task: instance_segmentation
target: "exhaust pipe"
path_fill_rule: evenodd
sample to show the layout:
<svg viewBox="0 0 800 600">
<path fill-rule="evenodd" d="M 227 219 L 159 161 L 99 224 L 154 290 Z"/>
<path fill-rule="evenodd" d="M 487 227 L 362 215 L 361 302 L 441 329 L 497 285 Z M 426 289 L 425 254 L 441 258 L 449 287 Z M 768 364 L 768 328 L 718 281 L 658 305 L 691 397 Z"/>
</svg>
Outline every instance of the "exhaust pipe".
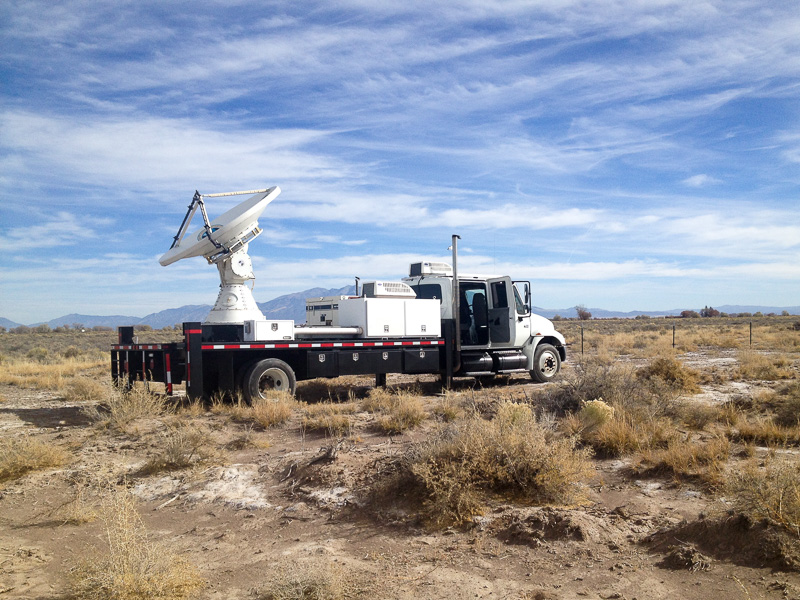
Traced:
<svg viewBox="0 0 800 600">
<path fill-rule="evenodd" d="M 458 275 L 457 256 L 458 258 L 457 240 L 461 239 L 459 235 L 453 234 L 451 247 L 452 251 L 453 273 L 453 283 L 452 290 L 453 294 L 452 303 L 452 311 L 455 328 L 455 346 L 453 370 L 455 372 L 459 371 L 461 367 L 461 353 L 460 326 L 460 289 Z"/>
</svg>

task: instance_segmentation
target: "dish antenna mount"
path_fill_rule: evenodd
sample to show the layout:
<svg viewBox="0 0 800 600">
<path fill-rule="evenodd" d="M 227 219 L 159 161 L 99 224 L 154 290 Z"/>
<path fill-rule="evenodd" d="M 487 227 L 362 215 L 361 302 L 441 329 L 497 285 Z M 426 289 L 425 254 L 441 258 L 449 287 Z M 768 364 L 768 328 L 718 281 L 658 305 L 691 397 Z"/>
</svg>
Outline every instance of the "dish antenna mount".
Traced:
<svg viewBox="0 0 800 600">
<path fill-rule="evenodd" d="M 280 188 L 275 186 L 268 189 L 210 194 L 202 195 L 196 191 L 187 212 L 170 248 L 159 260 L 161 265 L 166 266 L 184 258 L 204 256 L 209 263 L 217 266 L 221 281 L 219 294 L 216 302 L 206 319 L 205 323 L 241 323 L 247 320 L 265 320 L 264 316 L 258 307 L 246 282 L 255 279 L 251 259 L 247 252 L 249 243 L 263 231 L 258 225 L 258 219 L 271 201 L 280 194 Z M 214 220 L 209 220 L 203 199 L 250 194 L 252 196 Z M 203 228 L 186 237 L 188 228 L 199 207 L 203 220 Z"/>
</svg>

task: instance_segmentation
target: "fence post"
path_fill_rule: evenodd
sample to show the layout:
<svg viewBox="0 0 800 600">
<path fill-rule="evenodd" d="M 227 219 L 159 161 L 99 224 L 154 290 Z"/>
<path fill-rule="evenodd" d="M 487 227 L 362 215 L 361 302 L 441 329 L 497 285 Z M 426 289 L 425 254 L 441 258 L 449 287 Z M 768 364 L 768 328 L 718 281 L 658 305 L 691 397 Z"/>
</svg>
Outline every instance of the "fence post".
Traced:
<svg viewBox="0 0 800 600">
<path fill-rule="evenodd" d="M 581 353 L 583 356 L 584 352 L 584 329 L 582 325 L 581 324 L 580 330 L 581 328 Z"/>
<path fill-rule="evenodd" d="M 750 321 L 749 324 L 749 344 L 751 348 L 752 346 L 753 339 L 752 332 L 752 321 Z"/>
<path fill-rule="evenodd" d="M 672 344 L 673 350 L 675 347 L 675 339 L 676 327 L 673 323 L 672 332 Z"/>
</svg>

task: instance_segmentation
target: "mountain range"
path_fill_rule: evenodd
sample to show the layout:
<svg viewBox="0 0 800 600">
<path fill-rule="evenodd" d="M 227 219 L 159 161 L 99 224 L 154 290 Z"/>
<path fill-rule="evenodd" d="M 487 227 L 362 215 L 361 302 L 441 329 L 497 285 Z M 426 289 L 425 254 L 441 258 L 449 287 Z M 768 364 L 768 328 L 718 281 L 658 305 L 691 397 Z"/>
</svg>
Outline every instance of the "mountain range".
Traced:
<svg viewBox="0 0 800 600">
<path fill-rule="evenodd" d="M 197 321 L 201 322 L 207 317 L 212 305 L 187 305 L 177 308 L 167 309 L 141 317 L 118 315 L 99 316 L 95 315 L 70 314 L 45 322 L 52 328 L 63 326 L 73 327 L 76 323 L 88 328 L 99 326 L 115 328 L 122 325 L 148 325 L 156 329 L 187 322 Z M 267 319 L 289 319 L 299 323 L 305 323 L 305 302 L 307 298 L 326 296 L 351 295 L 355 293 L 354 285 L 336 289 L 314 288 L 279 297 L 267 302 L 257 304 Z M 679 316 L 684 309 L 676 309 L 660 311 L 615 311 L 598 308 L 587 308 L 594 318 L 634 318 L 639 315 L 660 316 Z M 723 313 L 773 313 L 780 314 L 784 311 L 794 315 L 800 314 L 800 306 L 781 307 L 725 305 L 714 307 Z M 551 309 L 533 307 L 533 312 L 547 318 L 552 318 L 557 315 L 567 318 L 576 316 L 575 308 Z M 9 329 L 22 325 L 6 318 L 0 317 L 0 326 Z M 43 323 L 34 323 L 29 326 L 35 326 Z M 700 311 L 699 307 L 691 310 Z"/>
</svg>

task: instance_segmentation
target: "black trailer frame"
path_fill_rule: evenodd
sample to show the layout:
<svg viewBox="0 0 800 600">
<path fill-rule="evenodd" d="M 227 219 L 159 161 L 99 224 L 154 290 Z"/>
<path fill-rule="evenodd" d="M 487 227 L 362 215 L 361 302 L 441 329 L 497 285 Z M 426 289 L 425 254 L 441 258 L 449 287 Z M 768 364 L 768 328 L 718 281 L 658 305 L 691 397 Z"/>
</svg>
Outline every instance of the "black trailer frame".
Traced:
<svg viewBox="0 0 800 600">
<path fill-rule="evenodd" d="M 278 359 L 291 368 L 293 378 L 297 381 L 322 377 L 337 377 L 343 375 L 375 375 L 377 385 L 385 385 L 387 373 L 419 374 L 440 373 L 448 382 L 452 377 L 453 354 L 452 325 L 445 327 L 445 337 L 425 339 L 334 339 L 251 342 L 243 340 L 244 329 L 242 325 L 219 325 L 190 322 L 182 324 L 184 341 L 164 344 L 139 344 L 135 340 L 133 327 L 118 327 L 119 343 L 111 347 L 111 374 L 114 385 L 129 388 L 137 381 L 165 383 L 165 392 L 171 396 L 175 385 L 186 382 L 186 395 L 193 399 L 209 398 L 215 395 L 233 395 L 244 388 L 244 377 L 254 365 L 267 359 Z"/>
</svg>

